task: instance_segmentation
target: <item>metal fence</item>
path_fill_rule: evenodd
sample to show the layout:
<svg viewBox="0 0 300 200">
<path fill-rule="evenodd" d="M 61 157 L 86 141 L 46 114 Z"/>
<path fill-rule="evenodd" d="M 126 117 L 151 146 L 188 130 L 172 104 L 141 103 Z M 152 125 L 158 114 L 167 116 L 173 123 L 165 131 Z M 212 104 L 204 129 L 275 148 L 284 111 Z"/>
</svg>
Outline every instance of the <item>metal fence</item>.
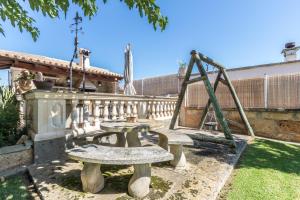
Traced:
<svg viewBox="0 0 300 200">
<path fill-rule="evenodd" d="M 300 74 L 299 73 L 295 74 L 286 75 L 270 76 L 266 76 L 263 78 L 259 78 L 242 80 L 238 80 L 232 81 L 234 87 L 242 105 L 246 108 L 278 108 L 293 109 L 300 108 Z M 186 107 L 204 107 L 206 104 L 208 99 L 208 95 L 202 82 L 198 82 L 188 86 L 186 97 Z M 216 95 L 222 108 L 235 108 L 234 102 L 227 87 L 219 83 L 218 90 L 217 88 Z"/>
</svg>

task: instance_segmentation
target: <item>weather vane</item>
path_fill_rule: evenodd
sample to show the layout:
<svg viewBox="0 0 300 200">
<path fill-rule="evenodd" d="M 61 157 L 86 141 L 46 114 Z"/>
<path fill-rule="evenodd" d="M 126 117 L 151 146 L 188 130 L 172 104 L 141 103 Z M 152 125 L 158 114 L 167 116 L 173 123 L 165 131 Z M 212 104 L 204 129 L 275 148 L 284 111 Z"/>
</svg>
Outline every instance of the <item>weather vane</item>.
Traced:
<svg viewBox="0 0 300 200">
<path fill-rule="evenodd" d="M 72 57 L 71 61 L 70 59 L 69 70 L 69 78 L 67 79 L 69 83 L 69 88 L 71 92 L 72 90 L 72 65 L 75 58 L 78 58 L 78 43 L 79 45 L 78 38 L 78 32 L 83 33 L 82 31 L 82 27 L 80 25 L 82 22 L 82 17 L 79 16 L 78 12 L 76 12 L 76 15 L 74 19 L 75 23 L 74 23 L 70 25 L 71 33 L 75 32 L 74 45 L 74 51 Z"/>
</svg>

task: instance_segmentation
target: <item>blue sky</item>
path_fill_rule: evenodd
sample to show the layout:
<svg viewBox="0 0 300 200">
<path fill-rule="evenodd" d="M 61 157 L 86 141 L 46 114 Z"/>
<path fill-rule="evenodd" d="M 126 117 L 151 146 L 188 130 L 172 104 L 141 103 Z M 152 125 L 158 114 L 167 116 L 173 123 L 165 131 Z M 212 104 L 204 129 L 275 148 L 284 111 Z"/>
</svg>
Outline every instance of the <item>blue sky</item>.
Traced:
<svg viewBox="0 0 300 200">
<path fill-rule="evenodd" d="M 189 52 L 194 48 L 222 63 L 229 68 L 282 61 L 281 50 L 286 42 L 294 41 L 300 45 L 300 0 L 251 0 L 246 1 L 236 0 L 172 0 L 158 0 L 163 14 L 168 16 L 169 24 L 164 32 L 153 30 L 152 26 L 148 24 L 146 18 L 140 18 L 136 10 L 130 11 L 125 4 L 115 1 L 110 1 L 105 5 L 100 4 L 100 11 L 97 16 L 89 20 L 85 18 L 83 24 L 84 34 L 80 36 L 80 47 L 85 47 L 91 50 L 91 63 L 118 73 L 123 73 L 124 59 L 124 49 L 127 43 L 131 43 L 133 47 L 134 65 L 134 73 L 135 79 L 173 73 L 177 72 L 179 59 L 188 62 L 189 58 Z M 70 32 L 69 27 L 78 8 L 72 7 L 69 12 L 67 18 L 53 20 L 36 13 L 29 13 L 37 20 L 36 25 L 40 28 L 41 34 L 37 42 L 33 41 L 28 33 L 19 33 L 17 29 L 12 28 L 8 23 L 4 23 L 4 28 L 6 32 L 6 37 L 0 36 L 0 49 L 20 51 L 68 60 L 71 58 L 73 46 L 73 36 Z M 7 76 L 2 74 L 2 80 Z"/>
</svg>

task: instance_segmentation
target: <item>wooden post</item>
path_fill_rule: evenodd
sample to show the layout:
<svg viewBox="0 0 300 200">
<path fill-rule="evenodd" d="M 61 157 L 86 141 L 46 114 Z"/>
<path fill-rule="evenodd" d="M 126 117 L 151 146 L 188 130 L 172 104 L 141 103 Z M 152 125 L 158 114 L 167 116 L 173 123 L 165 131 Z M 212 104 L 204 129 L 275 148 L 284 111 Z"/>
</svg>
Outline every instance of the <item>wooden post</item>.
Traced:
<svg viewBox="0 0 300 200">
<path fill-rule="evenodd" d="M 206 72 L 205 69 L 204 69 L 199 56 L 196 51 L 193 51 L 192 53 L 195 62 L 201 75 L 202 76 L 206 76 L 206 79 L 203 80 L 211 102 L 212 103 L 218 120 L 223 129 L 225 136 L 226 139 L 229 139 L 234 141 L 230 130 L 226 121 L 224 117 L 219 104 L 216 97 L 213 89 L 211 85 Z"/>
<path fill-rule="evenodd" d="M 249 123 L 242 106 L 240 102 L 233 86 L 227 74 L 225 69 L 223 67 L 221 70 L 225 80 L 227 82 L 228 86 L 229 89 L 235 103 L 239 113 L 248 131 L 249 135 L 251 135 L 253 137 L 255 136 L 252 128 Z"/>
<path fill-rule="evenodd" d="M 209 98 L 207 103 L 203 111 L 201 119 L 199 123 L 199 129 L 202 129 L 206 118 L 207 116 L 208 111 L 211 104 L 210 98 Z M 221 77 L 222 72 L 220 71 L 219 71 L 214 84 L 214 93 L 215 93 L 220 79 Z"/>
<path fill-rule="evenodd" d="M 177 119 L 178 114 L 182 104 L 185 93 L 187 86 L 186 82 L 189 81 L 190 76 L 192 72 L 193 66 L 195 62 L 193 58 L 191 58 L 183 83 L 181 89 L 176 105 L 172 118 L 169 128 L 170 129 L 174 129 L 175 124 Z"/>
</svg>

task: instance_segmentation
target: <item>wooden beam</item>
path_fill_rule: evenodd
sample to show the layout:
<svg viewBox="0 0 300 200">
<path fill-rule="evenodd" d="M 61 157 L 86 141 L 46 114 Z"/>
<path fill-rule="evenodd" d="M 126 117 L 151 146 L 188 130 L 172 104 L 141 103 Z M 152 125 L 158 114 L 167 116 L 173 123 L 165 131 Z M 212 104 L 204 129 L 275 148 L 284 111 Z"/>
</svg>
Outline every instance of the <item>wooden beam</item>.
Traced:
<svg viewBox="0 0 300 200">
<path fill-rule="evenodd" d="M 211 104 L 210 98 L 208 98 L 208 101 L 204 109 L 201 117 L 200 122 L 198 127 L 200 128 L 198 129 L 202 129 L 204 125 L 207 115 L 209 108 Z M 222 73 L 223 72 L 219 71 L 214 84 L 214 93 L 215 93 L 218 86 L 218 84 L 220 80 Z"/>
<path fill-rule="evenodd" d="M 192 56 L 189 63 L 186 74 L 185 73 L 185 78 L 184 78 L 180 93 L 178 97 L 178 99 L 176 105 L 171 121 L 169 128 L 170 129 L 174 129 L 175 125 L 179 112 L 180 109 L 184 98 L 185 93 L 187 86 L 186 82 L 190 79 L 190 76 L 192 72 L 193 66 L 195 62 L 193 56 Z"/>
<path fill-rule="evenodd" d="M 218 102 L 213 89 L 210 82 L 208 79 L 204 80 L 204 84 L 208 94 L 211 102 L 214 108 L 218 121 L 223 129 L 226 140 L 227 139 L 234 141 L 231 132 L 225 119 L 221 110 L 221 108 Z M 193 57 L 200 73 L 201 75 L 202 76 L 206 76 L 207 78 L 207 74 L 203 66 L 200 58 L 196 51 L 193 51 Z M 235 142 L 234 143 L 235 145 Z"/>
<path fill-rule="evenodd" d="M 239 113 L 248 131 L 248 134 L 253 137 L 255 136 L 254 132 L 246 116 L 243 108 L 240 102 L 233 86 L 227 74 L 225 69 L 221 69 L 224 78 L 227 83 L 229 89 L 235 103 Z"/>
<path fill-rule="evenodd" d="M 187 85 L 190 84 L 204 80 L 206 77 L 198 77 L 193 79 L 192 79 L 186 82 Z"/>
<path fill-rule="evenodd" d="M 219 69 L 221 69 L 226 68 L 212 59 L 206 56 L 199 52 L 198 54 L 201 60 Z"/>
<path fill-rule="evenodd" d="M 226 82 L 223 78 L 220 78 L 219 81 L 223 84 L 227 86 L 228 86 L 227 80 Z"/>
</svg>

